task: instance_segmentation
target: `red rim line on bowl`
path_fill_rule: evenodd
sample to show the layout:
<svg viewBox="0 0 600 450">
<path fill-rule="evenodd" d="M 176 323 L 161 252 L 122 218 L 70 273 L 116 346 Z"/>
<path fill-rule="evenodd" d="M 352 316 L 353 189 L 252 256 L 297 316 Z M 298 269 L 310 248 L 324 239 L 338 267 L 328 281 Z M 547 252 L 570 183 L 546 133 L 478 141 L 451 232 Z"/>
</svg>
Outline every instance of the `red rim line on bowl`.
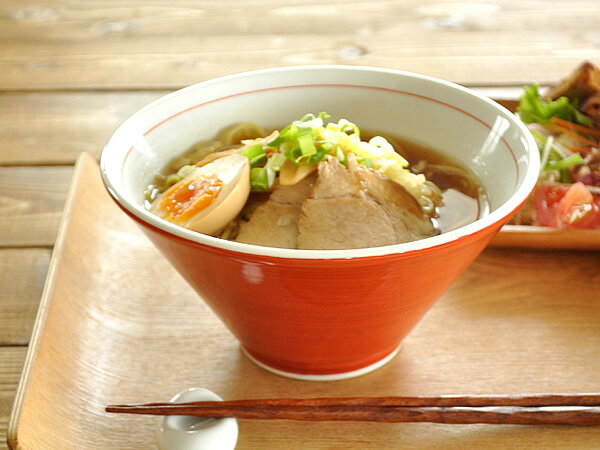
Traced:
<svg viewBox="0 0 600 450">
<path fill-rule="evenodd" d="M 383 91 L 397 94 L 410 96 L 433 102 L 453 109 L 471 118 L 485 126 L 491 132 L 497 134 L 492 125 L 491 125 L 480 118 L 456 106 L 434 98 L 420 94 L 389 88 L 373 86 L 346 84 L 307 84 L 305 85 L 296 85 L 265 88 L 233 94 L 210 100 L 184 109 L 164 119 L 153 126 L 143 133 L 143 136 L 147 136 L 162 125 L 185 113 L 208 105 L 238 97 L 260 93 L 278 90 L 302 88 L 328 88 L 333 87 L 366 89 Z M 516 168 L 517 180 L 519 173 L 519 169 L 514 151 L 510 145 L 502 135 L 498 136 L 510 153 Z M 133 145 L 128 151 L 124 159 L 124 165 L 134 148 Z M 518 184 L 515 180 L 515 186 Z M 121 179 L 124 175 L 122 172 Z"/>
</svg>

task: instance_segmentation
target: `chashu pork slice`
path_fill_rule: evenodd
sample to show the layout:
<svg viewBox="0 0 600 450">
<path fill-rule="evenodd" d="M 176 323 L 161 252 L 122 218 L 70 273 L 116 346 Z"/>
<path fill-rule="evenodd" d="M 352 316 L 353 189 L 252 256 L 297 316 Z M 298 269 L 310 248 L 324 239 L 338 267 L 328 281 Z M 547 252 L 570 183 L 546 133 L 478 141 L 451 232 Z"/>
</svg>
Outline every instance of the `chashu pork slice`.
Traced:
<svg viewBox="0 0 600 450">
<path fill-rule="evenodd" d="M 303 206 L 301 218 L 298 223 L 299 232 L 297 241 L 299 249 L 328 250 L 363 248 L 390 245 L 395 243 L 395 233 L 390 219 L 374 201 L 362 193 L 354 197 L 344 197 L 324 199 L 308 199 Z"/>
<path fill-rule="evenodd" d="M 416 199 L 402 186 L 379 172 L 367 168 L 350 159 L 349 167 L 357 176 L 368 193 L 369 197 L 382 207 L 392 222 L 396 236 L 396 243 L 410 242 L 432 236 L 438 233 L 430 218 L 424 211 Z"/>
<path fill-rule="evenodd" d="M 380 206 L 367 195 L 358 177 L 341 164 L 335 157 L 328 161 L 320 163 L 318 167 L 318 178 L 311 195 L 303 204 L 298 226 L 299 233 L 297 241 L 299 249 L 321 249 L 325 250 L 362 248 L 395 244 L 395 234 L 393 224 L 390 218 Z"/>
<path fill-rule="evenodd" d="M 315 175 L 305 178 L 294 185 L 289 186 L 279 185 L 275 187 L 268 200 L 255 208 L 250 214 L 248 220 L 240 222 L 236 241 L 257 245 L 282 248 L 297 248 L 298 220 L 302 203 L 309 196 L 315 181 Z"/>
<path fill-rule="evenodd" d="M 424 214 L 416 200 L 404 188 L 375 171 L 362 166 L 350 158 L 348 167 L 343 166 L 336 158 L 320 163 L 318 169 L 318 178 L 311 195 L 302 205 L 302 210 L 298 223 L 298 233 L 297 243 L 299 249 L 350 249 L 382 246 L 411 241 L 434 235 L 436 231 L 429 217 Z"/>
</svg>

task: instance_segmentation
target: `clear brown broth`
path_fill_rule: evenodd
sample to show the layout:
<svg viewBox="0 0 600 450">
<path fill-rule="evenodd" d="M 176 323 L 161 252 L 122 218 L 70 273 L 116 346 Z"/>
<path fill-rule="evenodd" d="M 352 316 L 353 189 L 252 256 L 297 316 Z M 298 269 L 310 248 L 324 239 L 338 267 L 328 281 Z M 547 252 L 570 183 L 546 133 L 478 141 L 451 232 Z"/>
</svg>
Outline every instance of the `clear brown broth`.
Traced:
<svg viewBox="0 0 600 450">
<path fill-rule="evenodd" d="M 412 172 L 421 173 L 430 181 L 437 185 L 443 192 L 444 204 L 437 209 L 439 217 L 432 220 L 440 232 L 446 232 L 476 220 L 486 214 L 489 208 L 487 197 L 475 175 L 467 168 L 450 156 L 405 138 L 388 133 L 361 130 L 361 140 L 367 140 L 376 136 L 383 136 L 391 143 L 396 150 L 410 162 Z M 165 176 L 177 171 L 171 162 L 162 172 Z M 155 190 L 156 185 L 149 185 L 148 192 Z"/>
<path fill-rule="evenodd" d="M 489 204 L 485 193 L 477 177 L 466 167 L 451 156 L 426 146 L 402 137 L 388 133 L 362 130 L 361 137 L 365 141 L 375 136 L 384 136 L 402 156 L 410 162 L 412 172 L 421 173 L 430 181 L 437 185 L 443 192 L 444 204 L 438 208 L 439 217 L 434 220 L 438 229 L 443 233 L 457 228 L 480 218 L 489 211 Z M 425 167 L 421 167 L 424 161 Z"/>
</svg>

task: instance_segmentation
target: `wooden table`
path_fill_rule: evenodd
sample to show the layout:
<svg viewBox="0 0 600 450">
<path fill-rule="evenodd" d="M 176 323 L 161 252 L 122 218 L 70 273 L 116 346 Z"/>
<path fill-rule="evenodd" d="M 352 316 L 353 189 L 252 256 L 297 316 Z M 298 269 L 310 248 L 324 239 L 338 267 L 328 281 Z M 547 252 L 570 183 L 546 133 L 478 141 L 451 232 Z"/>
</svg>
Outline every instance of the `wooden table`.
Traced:
<svg viewBox="0 0 600 450">
<path fill-rule="evenodd" d="M 517 86 L 535 80 L 545 84 L 556 81 L 586 58 L 600 65 L 600 4 L 595 0 L 566 2 L 509 0 L 461 2 L 418 0 L 379 2 L 346 0 L 287 3 L 271 0 L 223 2 L 173 0 L 169 2 L 114 2 L 51 0 L 39 3 L 5 0 L 0 5 L 0 436 L 5 436 L 13 398 L 18 383 L 76 157 L 82 150 L 98 157 L 104 143 L 121 121 L 141 106 L 171 90 L 220 75 L 273 66 L 325 63 L 371 65 L 419 72 L 472 86 Z M 580 285 L 591 283 L 599 288 L 599 253 L 488 249 L 465 275 L 471 280 L 515 258 L 523 264 L 551 259 L 564 262 L 552 267 L 565 272 L 558 279 Z M 571 286 L 556 285 L 566 298 Z M 535 442 L 523 441 L 523 448 L 535 448 Z M 586 376 L 583 370 L 574 370 L 574 376 Z M 500 284 L 496 288 L 519 288 Z"/>
</svg>

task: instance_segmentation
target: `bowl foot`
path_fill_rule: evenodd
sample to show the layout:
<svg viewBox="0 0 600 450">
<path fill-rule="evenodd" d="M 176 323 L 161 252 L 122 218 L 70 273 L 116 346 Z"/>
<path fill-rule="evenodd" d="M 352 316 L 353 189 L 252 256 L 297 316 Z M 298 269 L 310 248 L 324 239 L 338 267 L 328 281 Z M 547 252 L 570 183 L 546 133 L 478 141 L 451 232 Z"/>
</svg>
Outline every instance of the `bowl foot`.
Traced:
<svg viewBox="0 0 600 450">
<path fill-rule="evenodd" d="M 281 376 L 295 379 L 311 381 L 334 381 L 357 377 L 375 371 L 389 362 L 396 356 L 402 346 L 400 344 L 397 348 L 383 358 L 367 366 L 352 371 L 328 374 L 310 374 L 290 372 L 274 368 L 262 362 L 253 356 L 243 347 L 241 347 L 242 351 L 247 358 L 263 369 Z"/>
</svg>

